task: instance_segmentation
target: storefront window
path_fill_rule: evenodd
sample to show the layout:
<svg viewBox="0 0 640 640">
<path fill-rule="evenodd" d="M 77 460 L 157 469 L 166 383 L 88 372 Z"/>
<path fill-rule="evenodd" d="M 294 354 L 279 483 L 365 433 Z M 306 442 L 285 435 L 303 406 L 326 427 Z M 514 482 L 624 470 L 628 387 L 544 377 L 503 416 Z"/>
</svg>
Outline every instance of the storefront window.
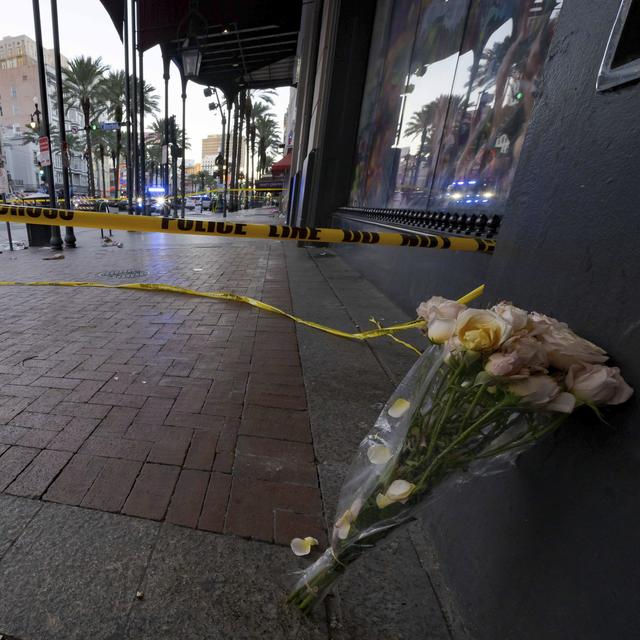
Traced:
<svg viewBox="0 0 640 640">
<path fill-rule="evenodd" d="M 423 0 L 419 2 L 379 2 L 359 130 L 358 151 L 351 200 L 351 206 L 444 210 L 477 210 L 500 214 L 510 188 L 534 102 L 540 88 L 541 74 L 562 0 Z"/>
</svg>

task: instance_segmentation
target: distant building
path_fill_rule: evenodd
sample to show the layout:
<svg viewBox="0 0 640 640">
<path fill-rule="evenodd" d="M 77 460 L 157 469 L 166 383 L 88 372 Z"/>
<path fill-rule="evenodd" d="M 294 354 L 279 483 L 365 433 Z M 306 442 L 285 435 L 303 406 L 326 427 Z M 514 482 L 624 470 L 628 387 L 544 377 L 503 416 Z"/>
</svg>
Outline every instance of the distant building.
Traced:
<svg viewBox="0 0 640 640">
<path fill-rule="evenodd" d="M 203 163 L 206 156 L 217 156 L 220 152 L 222 148 L 222 134 L 211 134 L 202 139 L 202 157 Z"/>
<path fill-rule="evenodd" d="M 202 168 L 210 173 L 217 168 L 213 162 L 213 169 L 211 157 L 215 160 L 223 148 L 222 134 L 211 134 L 202 140 Z M 240 151 L 239 163 L 242 168 L 244 160 L 246 156 L 246 141 L 243 136 L 242 150 L 241 148 Z M 229 161 L 231 164 L 232 151 L 232 147 L 229 150 Z"/>
<path fill-rule="evenodd" d="M 39 177 L 37 164 L 36 145 L 31 143 L 24 144 L 24 134 L 32 121 L 37 121 L 35 110 L 36 102 L 41 113 L 43 104 L 40 91 L 35 40 L 25 35 L 12 37 L 8 36 L 0 39 L 0 137 L 0 144 L 14 189 L 18 190 L 20 181 L 25 182 L 24 190 L 40 187 L 37 181 L 35 186 L 22 170 L 14 177 L 9 166 L 24 167 L 24 150 L 33 160 L 33 175 Z M 53 51 L 45 48 L 44 52 L 48 103 L 51 125 L 57 129 L 59 122 L 56 101 L 55 73 Z M 87 192 L 87 174 L 86 165 L 81 153 L 75 152 L 71 158 L 71 181 L 76 192 Z M 62 185 L 62 165 L 58 141 L 55 136 L 52 141 L 53 153 L 54 179 L 56 185 Z M 84 124 L 82 113 L 72 108 L 66 115 L 66 123 L 67 131 L 76 126 L 78 131 L 82 131 Z M 69 62 L 61 55 L 61 63 L 64 68 Z M 21 158 L 15 161 L 11 156 L 15 156 Z"/>
<path fill-rule="evenodd" d="M 219 154 L 214 155 L 209 155 L 203 156 L 202 164 L 201 165 L 201 169 L 211 174 L 218 169 L 215 161 L 218 155 Z"/>
</svg>

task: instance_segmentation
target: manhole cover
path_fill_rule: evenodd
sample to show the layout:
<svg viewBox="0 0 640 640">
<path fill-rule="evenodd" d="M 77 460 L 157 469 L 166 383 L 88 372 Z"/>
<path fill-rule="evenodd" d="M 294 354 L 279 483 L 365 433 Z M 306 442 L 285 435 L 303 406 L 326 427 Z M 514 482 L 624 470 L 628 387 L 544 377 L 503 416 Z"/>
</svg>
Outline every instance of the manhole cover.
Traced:
<svg viewBox="0 0 640 640">
<path fill-rule="evenodd" d="M 110 271 L 101 273 L 98 275 L 109 278 L 122 279 L 130 279 L 143 277 L 148 275 L 149 271 L 135 270 L 122 270 L 118 271 Z"/>
</svg>

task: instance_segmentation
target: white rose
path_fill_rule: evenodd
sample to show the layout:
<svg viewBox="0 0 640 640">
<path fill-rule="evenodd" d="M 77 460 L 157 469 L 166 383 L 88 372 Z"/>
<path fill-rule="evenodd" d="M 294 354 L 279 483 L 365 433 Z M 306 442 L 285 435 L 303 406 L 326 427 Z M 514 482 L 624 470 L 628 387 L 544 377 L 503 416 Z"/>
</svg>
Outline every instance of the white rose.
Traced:
<svg viewBox="0 0 640 640">
<path fill-rule="evenodd" d="M 567 389 L 573 393 L 579 400 L 597 405 L 606 404 L 620 404 L 628 400 L 633 393 L 633 389 L 621 377 L 619 367 L 608 367 L 597 364 L 582 364 L 570 366 L 566 379 Z"/>
<path fill-rule="evenodd" d="M 603 363 L 609 358 L 604 350 L 574 333 L 566 324 L 544 315 L 533 312 L 529 316 L 529 325 L 531 334 L 536 336 L 541 343 L 549 359 L 550 364 L 560 369 L 568 370 L 572 364 L 588 363 Z"/>
<path fill-rule="evenodd" d="M 458 339 L 463 349 L 470 351 L 495 351 L 509 338 L 512 332 L 511 324 L 492 311 L 477 309 L 466 309 L 457 316 L 455 335 Z"/>
<path fill-rule="evenodd" d="M 518 375 L 528 375 L 533 372 L 545 372 L 549 362 L 540 342 L 524 331 L 505 342 L 499 351 L 492 354 L 485 365 L 485 370 L 492 375 L 500 377 Z"/>
<path fill-rule="evenodd" d="M 427 321 L 427 334 L 430 340 L 437 344 L 442 344 L 448 340 L 453 334 L 456 324 L 456 319 L 460 312 L 464 310 L 465 306 L 459 303 L 438 296 L 434 296 L 427 301 L 420 304 L 417 310 L 418 315 Z"/>
<path fill-rule="evenodd" d="M 557 382 L 547 375 L 534 375 L 523 379 L 512 382 L 508 387 L 510 391 L 521 398 L 526 404 L 543 409 L 565 413 L 571 413 L 575 406 L 575 398 L 570 393 L 562 392 Z"/>
<path fill-rule="evenodd" d="M 509 302 L 503 301 L 496 305 L 490 309 L 511 324 L 514 332 L 520 331 L 526 327 L 528 322 L 528 315 L 526 311 L 515 306 Z"/>
</svg>

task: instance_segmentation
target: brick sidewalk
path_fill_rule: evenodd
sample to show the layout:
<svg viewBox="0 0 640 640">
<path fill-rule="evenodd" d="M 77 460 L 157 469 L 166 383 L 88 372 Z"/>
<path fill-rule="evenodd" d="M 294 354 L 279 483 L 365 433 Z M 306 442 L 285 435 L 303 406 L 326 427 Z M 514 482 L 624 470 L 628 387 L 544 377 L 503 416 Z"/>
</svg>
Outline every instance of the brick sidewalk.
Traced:
<svg viewBox="0 0 640 640">
<path fill-rule="evenodd" d="M 293 322 L 246 306 L 162 293 L 74 288 L 2 288 L 0 347 L 0 492 L 175 523 L 183 526 L 285 544 L 295 535 L 313 535 L 323 539 L 322 509 L 297 342 Z M 124 241 L 124 249 L 100 248 L 96 231 L 78 233 L 80 249 L 65 252 L 65 261 L 43 262 L 48 249 L 4 253 L 0 259 L 4 279 L 98 280 L 119 283 L 103 274 L 130 269 L 149 272 L 135 281 L 164 282 L 206 291 L 225 290 L 254 296 L 289 310 L 290 294 L 282 246 L 275 242 L 191 238 L 119 233 L 114 238 Z"/>
</svg>

